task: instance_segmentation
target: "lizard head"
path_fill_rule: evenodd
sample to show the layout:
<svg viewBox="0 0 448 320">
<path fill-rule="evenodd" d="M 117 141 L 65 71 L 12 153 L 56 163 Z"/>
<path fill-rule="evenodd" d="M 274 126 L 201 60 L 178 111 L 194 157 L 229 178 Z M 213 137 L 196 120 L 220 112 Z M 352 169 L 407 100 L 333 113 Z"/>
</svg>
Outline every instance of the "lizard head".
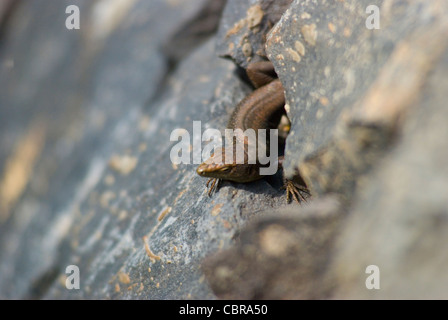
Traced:
<svg viewBox="0 0 448 320">
<path fill-rule="evenodd" d="M 206 161 L 199 165 L 196 171 L 200 176 L 204 177 L 215 178 L 231 181 L 243 183 L 252 181 L 260 179 L 261 177 L 259 173 L 259 166 L 256 164 L 238 164 L 233 161 L 230 163 L 226 163 L 225 158 L 225 148 L 217 148 L 213 154 Z"/>
</svg>

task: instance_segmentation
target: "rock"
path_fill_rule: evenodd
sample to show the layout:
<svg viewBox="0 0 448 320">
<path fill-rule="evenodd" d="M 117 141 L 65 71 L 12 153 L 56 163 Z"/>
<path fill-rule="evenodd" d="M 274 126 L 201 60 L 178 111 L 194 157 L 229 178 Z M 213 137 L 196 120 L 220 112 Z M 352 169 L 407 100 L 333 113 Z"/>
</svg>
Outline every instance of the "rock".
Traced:
<svg viewBox="0 0 448 320">
<path fill-rule="evenodd" d="M 443 298 L 446 294 L 445 263 L 447 173 L 446 168 L 446 111 L 448 35 L 447 1 L 348 1 L 340 2 L 284 1 L 228 1 L 221 22 L 217 19 L 223 7 L 223 1 L 123 1 L 105 2 L 77 1 L 81 11 L 81 31 L 65 29 L 67 2 L 21 1 L 9 9 L 1 26 L 0 70 L 0 298 L 91 299 L 213 299 L 217 298 L 276 299 L 339 298 Z M 307 204 L 286 206 L 280 174 L 248 184 L 224 182 L 219 191 L 208 198 L 204 180 L 195 173 L 196 164 L 172 164 L 170 150 L 179 143 L 169 138 L 175 129 L 192 134 L 193 121 L 201 121 L 201 129 L 212 128 L 223 129 L 234 107 L 251 89 L 238 72 L 250 62 L 262 59 L 267 52 L 285 88 L 291 131 L 287 139 L 284 167 L 289 178 L 299 173 L 315 196 Z M 365 27 L 367 5 L 378 5 L 381 13 L 381 30 L 370 30 Z M 366 266 L 377 265 L 381 273 L 381 290 L 366 290 Z M 74 265 L 80 268 L 80 290 L 66 289 L 67 267 Z M 190 137 L 186 147 L 196 150 L 201 137 Z M 217 55 L 233 59 L 228 62 Z"/>
<path fill-rule="evenodd" d="M 2 25 L 5 25 L 7 22 L 7 20 L 11 11 L 12 11 L 15 4 L 16 6 L 19 1 L 5 0 L 0 3 L 0 32 L 2 32 Z"/>
<path fill-rule="evenodd" d="M 446 17 L 438 8 L 440 2 L 430 3 L 422 1 L 409 6 L 407 0 L 392 4 L 373 1 L 326 2 L 318 5 L 309 2 L 295 1 L 269 35 L 266 51 L 286 89 L 288 117 L 293 120 L 285 154 L 285 173 L 290 177 L 299 171 L 315 196 L 333 192 L 350 199 L 355 189 L 358 179 L 374 166 L 393 142 L 398 125 L 397 121 L 407 109 L 432 68 L 432 64 L 443 49 L 444 21 Z M 381 30 L 366 29 L 366 8 L 370 5 L 376 5 L 381 8 Z"/>
<path fill-rule="evenodd" d="M 205 261 L 203 266 L 204 272 L 215 294 L 222 299 L 288 299 L 321 298 L 328 297 L 331 292 L 331 286 L 326 286 L 325 275 L 330 261 L 332 245 L 344 215 L 338 201 L 334 198 L 329 197 L 299 209 L 292 208 L 263 213 L 240 232 L 236 246 L 208 257 Z"/>
<path fill-rule="evenodd" d="M 258 61 L 266 57 L 265 47 L 266 37 L 268 33 L 292 2 L 292 0 L 252 0 L 248 1 L 228 0 L 220 24 L 217 36 L 217 51 L 220 56 L 230 58 L 239 66 L 246 68 L 250 62 Z"/>
<path fill-rule="evenodd" d="M 2 78 L 1 129 L 1 176 L 2 194 L 0 261 L 0 297 L 7 298 L 209 298 L 214 297 L 199 271 L 200 262 L 207 253 L 229 244 L 234 233 L 247 218 L 270 204 L 274 206 L 284 202 L 283 193 L 266 182 L 238 189 L 225 183 L 219 193 L 211 199 L 206 195 L 205 180 L 195 174 L 195 165 L 171 165 L 170 150 L 175 143 L 170 141 L 170 134 L 176 127 L 191 130 L 193 119 L 222 128 L 233 105 L 243 97 L 248 88 L 233 75 L 234 65 L 217 57 L 214 52 L 214 40 L 205 42 L 203 33 L 196 49 L 186 48 L 185 52 L 191 52 L 190 58 L 184 57 L 177 68 L 170 72 L 164 56 L 160 54 L 162 48 L 169 48 L 169 38 L 176 39 L 182 24 L 193 23 L 195 17 L 209 5 L 209 1 L 190 1 L 173 7 L 162 1 L 141 2 L 115 7 L 96 7 L 89 1 L 79 2 L 83 22 L 79 32 L 65 29 L 65 3 L 55 5 L 41 0 L 42 15 L 31 15 L 35 1 L 25 1 L 18 8 L 11 20 L 0 55 L 2 63 L 14 58 L 14 64 Z M 65 288 L 66 267 L 73 264 L 79 266 L 81 277 L 81 289 L 70 291 Z M 29 20 L 24 29 L 15 27 L 23 23 L 22 19 Z M 238 201 L 228 202 L 238 194 Z M 16 183 L 19 174 L 22 182 Z"/>
<path fill-rule="evenodd" d="M 446 130 L 447 114 L 444 106 L 447 92 L 448 44 L 447 4 L 441 1 L 409 3 L 405 1 L 384 3 L 381 7 L 381 30 L 365 29 L 365 8 L 373 2 L 320 3 L 317 7 L 313 2 L 295 1 L 268 36 L 267 53 L 285 87 L 288 113 L 292 126 L 287 142 L 285 172 L 290 177 L 300 173 L 315 196 L 308 208 L 293 210 L 287 218 L 283 217 L 284 209 L 278 209 L 275 216 L 262 217 L 243 229 L 234 247 L 210 257 L 205 262 L 204 271 L 214 291 L 220 298 L 267 299 L 325 298 L 348 299 L 395 299 L 446 298 L 447 277 L 443 270 L 448 258 L 445 251 L 447 206 L 445 190 L 448 182 L 444 160 L 447 156 Z M 331 218 L 309 228 L 310 218 L 320 219 L 318 207 L 325 203 L 327 194 L 332 194 L 341 202 L 340 207 L 335 206 Z M 380 273 L 380 290 L 367 290 L 368 266 L 377 266 Z"/>
<path fill-rule="evenodd" d="M 448 47 L 445 41 L 446 37 L 437 38 L 439 43 L 433 50 L 443 45 L 445 50 L 439 53 L 440 58 L 431 63 L 433 69 L 424 79 L 425 85 L 416 90 L 418 96 L 410 102 L 407 114 L 400 120 L 403 124 L 399 142 L 381 161 L 369 179 L 362 181 L 362 191 L 358 194 L 348 221 L 342 230 L 333 264 L 329 269 L 338 289 L 334 294 L 335 299 L 442 299 L 447 298 L 448 278 L 445 268 L 448 258 L 446 248 L 448 229 L 448 206 L 446 192 L 448 188 L 448 173 L 446 162 L 448 155 L 447 129 L 448 111 L 446 107 L 446 93 L 448 89 Z M 364 284 L 368 276 L 365 269 L 370 265 L 378 266 L 380 278 L 380 290 L 367 290 Z M 432 47 L 420 46 L 411 46 L 407 48 L 430 51 Z M 426 39 L 428 45 L 433 39 Z"/>
</svg>

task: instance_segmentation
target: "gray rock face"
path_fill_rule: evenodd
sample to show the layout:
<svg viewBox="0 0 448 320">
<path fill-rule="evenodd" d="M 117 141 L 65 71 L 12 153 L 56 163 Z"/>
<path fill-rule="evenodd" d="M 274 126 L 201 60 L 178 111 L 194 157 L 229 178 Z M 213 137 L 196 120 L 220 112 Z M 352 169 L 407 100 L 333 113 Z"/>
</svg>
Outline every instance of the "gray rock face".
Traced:
<svg viewBox="0 0 448 320">
<path fill-rule="evenodd" d="M 448 115 L 445 108 L 448 64 L 448 6 L 445 1 L 347 1 L 339 2 L 247 0 L 211 1 L 75 1 L 81 12 L 81 30 L 65 29 L 66 8 L 73 1 L 18 1 L 11 7 L 0 7 L 0 182 L 0 298 L 89 299 L 200 299 L 233 298 L 260 299 L 354 298 L 447 298 L 447 278 L 443 268 L 446 263 L 447 203 L 446 143 Z M 193 121 L 201 121 L 201 131 L 210 128 L 223 129 L 235 105 L 251 90 L 236 66 L 244 68 L 267 55 L 274 64 L 285 89 L 291 130 L 287 140 L 284 169 L 289 178 L 299 173 L 315 196 L 307 204 L 286 206 L 280 175 L 247 184 L 225 182 L 217 193 L 208 198 L 204 179 L 195 174 L 197 163 L 173 165 L 169 153 L 180 142 L 169 139 L 175 128 L 190 134 L 187 144 L 189 151 L 201 144 L 200 137 L 193 137 Z M 365 284 L 368 265 L 377 265 L 381 273 L 381 290 L 367 290 Z M 381 16 L 381 30 L 366 29 L 367 5 L 378 5 Z M 66 289 L 66 266 L 77 265 L 80 271 L 80 290 Z"/>
<path fill-rule="evenodd" d="M 446 158 L 446 134 L 442 126 L 446 121 L 443 98 L 446 94 L 447 40 L 448 24 L 446 3 L 438 1 L 430 3 L 422 1 L 411 3 L 404 1 L 376 3 L 370 1 L 328 2 L 295 1 L 267 37 L 266 51 L 285 87 L 288 114 L 292 124 L 287 141 L 284 168 L 287 176 L 292 177 L 299 172 L 316 198 L 310 207 L 297 210 L 294 222 L 280 216 L 266 215 L 243 230 L 235 247 L 208 259 L 205 265 L 205 272 L 215 292 L 223 298 L 267 298 L 271 299 L 312 298 L 445 298 L 447 294 L 443 265 L 448 261 L 444 250 L 446 207 L 446 177 L 439 161 Z M 281 235 L 294 235 L 293 245 L 279 237 L 267 243 L 288 253 L 270 257 L 262 247 L 267 231 L 286 226 Z M 341 207 L 333 207 L 334 218 L 323 220 L 314 231 L 308 216 L 320 217 L 325 210 L 323 195 L 337 194 L 342 203 Z M 365 27 L 367 5 L 377 4 L 381 13 L 381 30 L 370 30 Z M 381 290 L 368 290 L 365 285 L 368 275 L 365 271 L 369 265 L 378 266 L 381 276 Z M 424 186 L 425 193 L 418 192 L 412 186 Z"/>
<path fill-rule="evenodd" d="M 292 0 L 259 0 L 239 1 L 229 0 L 225 8 L 217 35 L 217 51 L 220 56 L 230 58 L 239 66 L 246 68 L 250 62 L 258 61 L 266 57 L 265 45 L 267 34 L 271 29 L 280 19 L 282 15 L 291 4 Z"/>
<path fill-rule="evenodd" d="M 331 259 L 332 243 L 336 237 L 341 224 L 344 220 L 344 213 L 343 209 L 335 198 L 328 197 L 319 201 L 303 207 L 298 214 L 297 209 L 293 208 L 279 210 L 274 216 L 270 211 L 263 213 L 242 230 L 238 238 L 237 245 L 216 255 L 211 255 L 205 260 L 203 270 L 214 292 L 220 297 L 226 299 L 320 299 L 329 297 L 332 292 L 325 275 Z"/>
<path fill-rule="evenodd" d="M 126 298 L 152 299 L 215 298 L 200 270 L 201 261 L 206 255 L 230 244 L 234 234 L 248 218 L 267 207 L 275 208 L 285 203 L 283 194 L 275 180 L 246 185 L 223 184 L 219 192 L 210 199 L 206 193 L 205 180 L 195 173 L 196 164 L 174 166 L 170 159 L 170 150 L 178 141 L 170 141 L 170 134 L 176 127 L 192 131 L 193 121 L 203 121 L 202 131 L 211 126 L 222 130 L 234 105 L 250 90 L 234 73 L 234 65 L 216 56 L 214 39 L 205 42 L 203 32 L 196 39 L 196 47 L 176 47 L 186 55 L 179 58 L 172 51 L 182 32 L 196 34 L 187 27 L 208 20 L 198 13 L 209 12 L 210 1 L 191 1 L 173 6 L 165 2 L 138 2 L 110 7 L 94 7 L 89 0 L 79 3 L 83 20 L 80 31 L 68 31 L 65 27 L 65 9 L 68 3 L 61 2 L 54 6 L 42 0 L 40 4 L 48 16 L 31 16 L 36 1 L 21 3 L 10 22 L 1 54 L 3 65 L 9 71 L 2 79 L 1 133 L 2 145 L 2 213 L 0 261 L 0 291 L 3 298 Z M 81 290 L 65 289 L 67 265 L 78 265 L 81 276 Z M 25 30 L 18 28 L 23 17 L 30 20 Z M 216 16 L 216 7 L 212 6 L 211 17 Z M 16 182 L 17 177 L 25 180 L 23 184 Z M 52 55 L 41 55 L 48 50 Z"/>
<path fill-rule="evenodd" d="M 337 192 L 344 196 L 353 193 L 359 175 L 364 174 L 383 154 L 394 137 L 396 119 L 407 109 L 407 103 L 432 67 L 431 61 L 436 58 L 443 46 L 439 39 L 444 35 L 443 24 L 446 17 L 438 11 L 438 4 L 421 3 L 409 5 L 407 1 L 387 2 L 363 1 L 340 3 L 327 2 L 319 6 L 310 2 L 296 1 L 285 14 L 269 36 L 267 50 L 286 89 L 288 115 L 293 121 L 285 157 L 285 168 L 287 176 L 292 176 L 298 168 L 314 194 Z M 366 28 L 366 8 L 370 5 L 377 5 L 381 10 L 380 30 Z M 405 82 L 402 78 L 417 79 Z M 419 48 L 421 44 L 432 49 Z M 433 44 L 429 38 L 438 39 Z M 414 50 L 416 55 L 405 50 Z"/>
<path fill-rule="evenodd" d="M 336 296 L 341 298 L 386 299 L 396 298 L 411 299 L 447 299 L 448 278 L 445 268 L 448 257 L 446 249 L 448 216 L 446 191 L 448 187 L 448 175 L 446 163 L 448 146 L 447 138 L 447 129 L 448 111 L 446 107 L 446 91 L 448 87 L 448 48 L 445 43 L 439 59 L 434 63 L 432 71 L 425 80 L 425 85 L 411 103 L 402 128 L 400 142 L 382 161 L 373 174 L 370 182 L 365 181 L 362 190 L 353 207 L 351 216 L 343 230 L 338 245 L 338 254 L 331 269 L 338 282 Z M 366 290 L 361 286 L 366 278 L 365 267 L 371 264 L 379 265 L 382 278 L 380 290 Z M 427 51 L 431 48 L 419 47 Z"/>
</svg>

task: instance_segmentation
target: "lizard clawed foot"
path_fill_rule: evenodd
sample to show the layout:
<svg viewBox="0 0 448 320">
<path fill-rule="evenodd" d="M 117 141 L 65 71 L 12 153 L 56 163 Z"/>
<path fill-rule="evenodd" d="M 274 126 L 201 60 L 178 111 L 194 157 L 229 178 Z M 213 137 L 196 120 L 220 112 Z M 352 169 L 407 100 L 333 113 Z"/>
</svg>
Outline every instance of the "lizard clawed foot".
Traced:
<svg viewBox="0 0 448 320">
<path fill-rule="evenodd" d="M 305 187 L 301 185 L 296 184 L 292 181 L 287 179 L 285 179 L 283 188 L 286 189 L 287 204 L 291 202 L 291 196 L 297 203 L 306 202 L 306 197 L 310 197 L 310 193 L 309 190 Z"/>
<path fill-rule="evenodd" d="M 208 192 L 208 196 L 211 197 L 211 195 L 214 191 L 218 190 L 221 180 L 217 178 L 212 178 L 208 180 L 206 184 L 206 187 L 209 188 Z M 210 188 L 209 186 L 211 182 L 211 184 Z"/>
</svg>

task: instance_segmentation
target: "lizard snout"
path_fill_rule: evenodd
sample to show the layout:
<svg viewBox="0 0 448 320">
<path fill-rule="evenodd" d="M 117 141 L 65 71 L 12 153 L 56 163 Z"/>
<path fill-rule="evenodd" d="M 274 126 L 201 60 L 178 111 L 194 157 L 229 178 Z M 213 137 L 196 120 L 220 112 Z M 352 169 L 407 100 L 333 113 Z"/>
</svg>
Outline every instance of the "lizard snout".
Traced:
<svg viewBox="0 0 448 320">
<path fill-rule="evenodd" d="M 204 164 L 200 164 L 202 165 L 199 165 L 196 171 L 198 175 L 202 176 L 206 174 L 206 166 Z"/>
</svg>

